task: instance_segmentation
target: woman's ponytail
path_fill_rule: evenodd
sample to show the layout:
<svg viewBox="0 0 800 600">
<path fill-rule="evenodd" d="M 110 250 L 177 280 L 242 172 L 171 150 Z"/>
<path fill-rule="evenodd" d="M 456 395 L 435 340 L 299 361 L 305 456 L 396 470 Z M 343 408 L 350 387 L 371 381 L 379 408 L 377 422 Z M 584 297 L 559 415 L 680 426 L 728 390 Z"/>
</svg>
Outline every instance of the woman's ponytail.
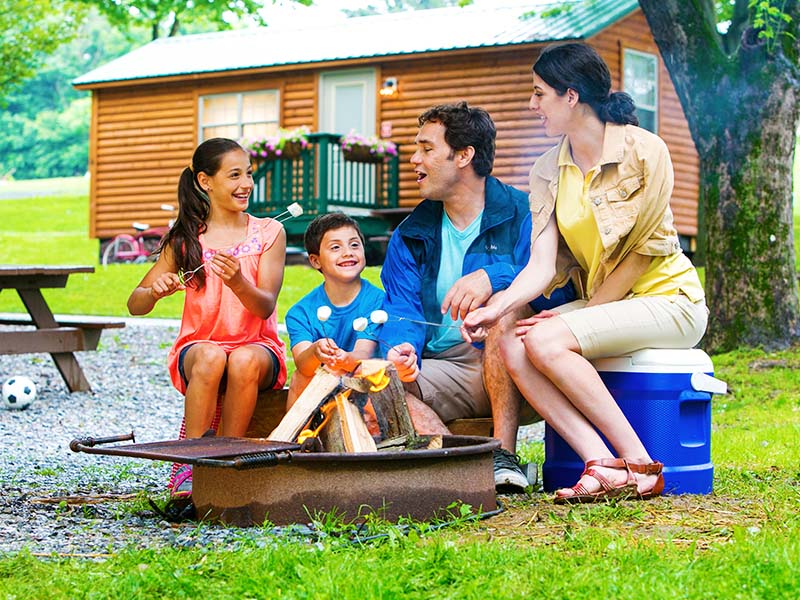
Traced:
<svg viewBox="0 0 800 600">
<path fill-rule="evenodd" d="M 595 107 L 599 118 L 604 122 L 611 122 L 617 124 L 629 124 L 639 126 L 639 120 L 635 113 L 635 105 L 631 96 L 624 92 L 615 92 L 610 94 L 606 100 Z"/>
</svg>

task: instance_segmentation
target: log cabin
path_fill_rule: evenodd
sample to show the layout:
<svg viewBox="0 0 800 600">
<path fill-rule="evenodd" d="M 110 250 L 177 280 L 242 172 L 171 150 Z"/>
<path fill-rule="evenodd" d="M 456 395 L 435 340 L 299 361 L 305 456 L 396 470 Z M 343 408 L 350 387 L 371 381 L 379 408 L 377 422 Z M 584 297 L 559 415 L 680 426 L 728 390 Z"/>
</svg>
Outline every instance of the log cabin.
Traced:
<svg viewBox="0 0 800 600">
<path fill-rule="evenodd" d="M 528 111 L 532 66 L 542 48 L 551 43 L 581 39 L 596 48 L 611 68 L 613 88 L 633 95 L 641 124 L 663 138 L 670 150 L 677 178 L 671 204 L 684 249 L 691 251 L 697 231 L 699 176 L 698 158 L 681 105 L 637 0 L 534 0 L 524 3 L 499 0 L 489 6 L 452 7 L 353 18 L 320 26 L 298 23 L 296 27 L 270 27 L 158 39 L 74 80 L 75 88 L 92 91 L 90 147 L 90 235 L 104 240 L 131 229 L 132 221 L 166 224 L 162 203 L 174 203 L 178 177 L 198 143 L 215 135 L 240 139 L 305 126 L 316 132 L 314 157 L 307 155 L 292 169 L 257 169 L 253 213 L 274 214 L 296 199 L 305 201 L 306 217 L 337 207 L 378 220 L 367 228 L 370 238 L 380 241 L 420 200 L 410 162 L 418 116 L 431 105 L 465 100 L 490 112 L 497 126 L 497 149 L 493 175 L 526 191 L 528 172 L 535 159 L 558 140 L 546 137 L 539 121 Z M 355 174 L 336 170 L 338 136 L 352 130 L 393 140 L 399 146 L 399 160 L 366 167 L 365 181 L 378 189 L 354 198 L 347 180 Z M 306 223 L 299 220 L 289 238 L 301 235 Z"/>
</svg>

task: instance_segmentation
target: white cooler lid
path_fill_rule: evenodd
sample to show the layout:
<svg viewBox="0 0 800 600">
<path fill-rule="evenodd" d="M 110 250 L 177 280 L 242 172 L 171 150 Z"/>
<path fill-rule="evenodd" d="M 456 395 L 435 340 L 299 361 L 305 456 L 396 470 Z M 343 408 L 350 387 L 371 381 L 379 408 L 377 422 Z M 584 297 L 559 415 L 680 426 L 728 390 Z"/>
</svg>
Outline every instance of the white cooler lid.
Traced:
<svg viewBox="0 0 800 600">
<path fill-rule="evenodd" d="M 699 349 L 657 349 L 649 348 L 629 353 L 621 356 L 597 359 L 591 362 L 599 372 L 634 372 L 657 373 L 692 373 L 696 372 L 713 373 L 713 364 L 709 356 L 703 351 Z"/>
</svg>

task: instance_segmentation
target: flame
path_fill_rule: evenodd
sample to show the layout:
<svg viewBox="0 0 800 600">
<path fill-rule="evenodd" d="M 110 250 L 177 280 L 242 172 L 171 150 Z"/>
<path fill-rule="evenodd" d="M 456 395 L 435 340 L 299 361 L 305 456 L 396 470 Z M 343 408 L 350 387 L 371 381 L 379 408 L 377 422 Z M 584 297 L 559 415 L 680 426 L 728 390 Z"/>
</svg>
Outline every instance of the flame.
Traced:
<svg viewBox="0 0 800 600">
<path fill-rule="evenodd" d="M 364 375 L 364 378 L 371 383 L 370 392 L 378 392 L 385 388 L 389 384 L 390 380 L 389 376 L 385 374 L 385 368 L 366 375 Z"/>
<path fill-rule="evenodd" d="M 337 405 L 337 403 L 345 400 L 349 397 L 351 389 L 348 389 L 336 395 L 333 399 L 329 401 L 320 408 L 323 415 L 323 421 L 314 429 L 304 429 L 297 435 L 297 443 L 301 444 L 307 439 L 317 437 L 322 430 L 327 424 L 330 419 L 332 411 Z"/>
</svg>

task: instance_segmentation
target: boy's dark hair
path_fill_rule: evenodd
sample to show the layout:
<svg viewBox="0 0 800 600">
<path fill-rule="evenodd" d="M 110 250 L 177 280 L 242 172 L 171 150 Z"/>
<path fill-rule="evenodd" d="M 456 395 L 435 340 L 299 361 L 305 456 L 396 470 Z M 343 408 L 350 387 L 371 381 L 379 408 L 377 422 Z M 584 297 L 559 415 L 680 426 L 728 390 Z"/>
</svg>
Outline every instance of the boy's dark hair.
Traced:
<svg viewBox="0 0 800 600">
<path fill-rule="evenodd" d="M 308 225 L 304 235 L 304 245 L 308 254 L 319 255 L 321 242 L 323 237 L 326 232 L 348 226 L 354 228 L 358 235 L 363 245 L 365 245 L 365 239 L 357 222 L 352 218 L 340 211 L 336 211 L 318 216 Z"/>
<path fill-rule="evenodd" d="M 428 109 L 418 119 L 420 127 L 428 122 L 441 123 L 445 128 L 445 141 L 455 152 L 471 146 L 475 149 L 475 154 L 471 163 L 477 175 L 487 177 L 492 171 L 495 154 L 496 127 L 488 112 L 483 109 L 468 106 L 467 101 L 454 104 L 438 105 Z"/>
</svg>

